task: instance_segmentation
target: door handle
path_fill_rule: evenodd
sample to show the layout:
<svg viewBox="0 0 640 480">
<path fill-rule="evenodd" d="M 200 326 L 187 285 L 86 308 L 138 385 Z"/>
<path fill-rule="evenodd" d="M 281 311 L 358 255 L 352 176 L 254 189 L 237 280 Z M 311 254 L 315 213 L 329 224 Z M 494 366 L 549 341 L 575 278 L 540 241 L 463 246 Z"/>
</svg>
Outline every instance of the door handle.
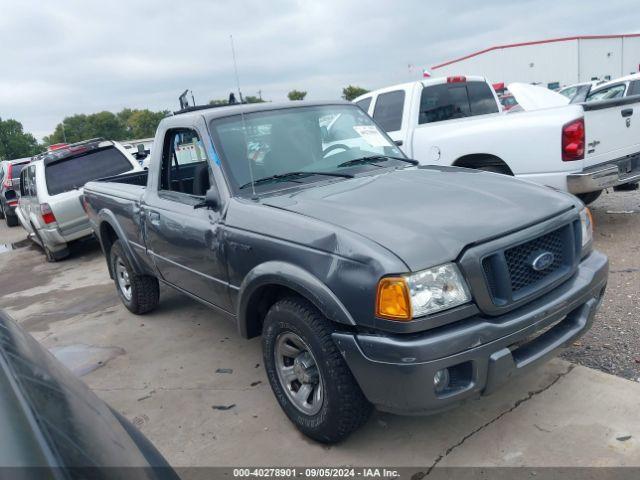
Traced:
<svg viewBox="0 0 640 480">
<path fill-rule="evenodd" d="M 633 109 L 631 108 L 626 108 L 628 109 L 623 109 L 621 112 L 622 117 L 629 117 L 633 115 Z"/>
<path fill-rule="evenodd" d="M 157 212 L 151 211 L 147 211 L 147 215 L 151 224 L 158 226 L 160 222 L 160 214 Z"/>
</svg>

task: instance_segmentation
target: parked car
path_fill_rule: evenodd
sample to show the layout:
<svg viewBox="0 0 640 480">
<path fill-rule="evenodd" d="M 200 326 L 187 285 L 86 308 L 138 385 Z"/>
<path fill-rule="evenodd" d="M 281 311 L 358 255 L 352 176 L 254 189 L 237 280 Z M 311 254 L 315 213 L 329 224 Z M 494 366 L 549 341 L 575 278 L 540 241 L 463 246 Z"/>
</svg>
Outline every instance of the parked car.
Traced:
<svg viewBox="0 0 640 480">
<path fill-rule="evenodd" d="M 18 203 L 18 194 L 20 173 L 24 166 L 30 162 L 30 158 L 19 159 L 0 162 L 0 217 L 5 219 L 7 226 L 12 227 L 18 226 L 19 222 L 15 212 L 15 209 Z"/>
<path fill-rule="evenodd" d="M 120 174 L 134 172 L 142 170 L 138 162 L 117 143 L 100 139 L 94 139 L 73 144 L 35 157 L 21 173 L 20 182 L 20 198 L 16 212 L 18 219 L 33 240 L 43 248 L 48 261 L 56 261 L 64 258 L 69 255 L 68 243 L 93 234 L 87 217 L 81 206 L 79 199 L 84 185 L 88 181 Z"/>
<path fill-rule="evenodd" d="M 604 83 L 600 81 L 594 81 L 588 82 L 579 83 L 571 85 L 564 87 L 557 92 L 562 95 L 570 99 L 570 103 L 579 103 L 584 102 L 587 96 L 593 87 L 602 83 Z"/>
<path fill-rule="evenodd" d="M 501 116 L 498 99 L 485 79 L 481 77 L 454 76 L 413 82 L 377 90 L 355 99 L 355 103 L 363 107 L 402 148 L 407 155 L 418 160 L 424 165 L 449 165 L 486 170 L 511 175 L 578 195 L 586 204 L 594 201 L 605 188 L 637 183 L 640 178 L 640 121 L 633 119 L 634 109 L 640 116 L 640 98 L 629 97 L 623 101 L 609 101 L 569 105 L 566 98 L 543 87 L 520 84 L 508 84 L 509 90 L 516 98 L 523 111 Z M 555 104 L 554 108 L 533 108 L 526 103 L 536 106 Z"/>
<path fill-rule="evenodd" d="M 504 111 L 508 111 L 517 106 L 518 104 L 517 100 L 515 98 L 512 94 L 506 94 L 499 97 L 499 99 Z"/>
<path fill-rule="evenodd" d="M 586 97 L 586 101 L 589 102 L 621 98 L 636 95 L 640 95 L 640 73 L 630 74 L 601 84 L 596 87 L 592 87 L 589 93 Z"/>
<path fill-rule="evenodd" d="M 421 166 L 404 156 L 390 138 L 360 108 L 348 103 L 291 102 L 283 105 L 270 103 L 187 110 L 160 121 L 148 171 L 87 183 L 82 201 L 101 244 L 120 299 L 133 314 L 151 312 L 158 304 L 161 283 L 195 298 L 234 322 L 243 338 L 262 336 L 263 359 L 269 381 L 282 410 L 303 433 L 321 442 L 338 442 L 366 421 L 372 404 L 385 411 L 423 415 L 445 409 L 468 399 L 495 391 L 501 383 L 545 360 L 589 329 L 607 282 L 608 258 L 592 249 L 591 214 L 576 197 L 502 175 L 446 166 Z"/>
<path fill-rule="evenodd" d="M 120 414 L 101 401 L 86 385 L 55 358 L 6 314 L 0 310 L 0 389 L 2 393 L 0 403 L 0 468 L 7 473 L 7 478 L 33 479 L 50 478 L 88 478 L 117 479 L 130 477 L 134 467 L 140 478 L 177 480 L 178 476 L 158 451 L 141 432 Z"/>
<path fill-rule="evenodd" d="M 153 138 L 143 138 L 145 139 L 128 140 L 120 142 L 120 143 L 144 168 L 144 164 L 151 151 L 153 143 Z"/>
</svg>

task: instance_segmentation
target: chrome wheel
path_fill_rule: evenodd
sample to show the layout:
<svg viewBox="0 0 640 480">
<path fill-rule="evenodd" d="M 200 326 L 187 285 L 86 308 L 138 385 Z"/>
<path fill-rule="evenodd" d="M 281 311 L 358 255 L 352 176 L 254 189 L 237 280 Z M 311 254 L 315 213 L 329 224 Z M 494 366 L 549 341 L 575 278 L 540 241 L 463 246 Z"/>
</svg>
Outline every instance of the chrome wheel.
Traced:
<svg viewBox="0 0 640 480">
<path fill-rule="evenodd" d="M 130 301 L 132 297 L 131 283 L 128 270 L 126 266 L 120 257 L 116 257 L 114 264 L 115 264 L 115 273 L 118 284 L 120 291 L 127 301 Z"/>
<path fill-rule="evenodd" d="M 310 349 L 300 336 L 292 332 L 284 332 L 277 337 L 274 354 L 277 372 L 279 380 L 287 396 L 291 402 L 298 410 L 307 415 L 314 415 L 320 411 L 324 398 L 323 382 L 315 359 Z"/>
</svg>

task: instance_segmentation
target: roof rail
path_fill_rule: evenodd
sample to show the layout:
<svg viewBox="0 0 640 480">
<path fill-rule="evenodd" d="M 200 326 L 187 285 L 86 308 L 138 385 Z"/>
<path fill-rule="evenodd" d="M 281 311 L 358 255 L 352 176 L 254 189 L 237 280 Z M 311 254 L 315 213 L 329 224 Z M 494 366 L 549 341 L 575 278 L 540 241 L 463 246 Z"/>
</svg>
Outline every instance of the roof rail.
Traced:
<svg viewBox="0 0 640 480">
<path fill-rule="evenodd" d="M 173 112 L 173 115 L 177 115 L 181 114 L 195 111 L 215 108 L 224 107 L 230 107 L 244 105 L 249 102 L 237 102 L 230 104 L 212 104 L 204 105 L 190 106 L 180 110 Z"/>
</svg>

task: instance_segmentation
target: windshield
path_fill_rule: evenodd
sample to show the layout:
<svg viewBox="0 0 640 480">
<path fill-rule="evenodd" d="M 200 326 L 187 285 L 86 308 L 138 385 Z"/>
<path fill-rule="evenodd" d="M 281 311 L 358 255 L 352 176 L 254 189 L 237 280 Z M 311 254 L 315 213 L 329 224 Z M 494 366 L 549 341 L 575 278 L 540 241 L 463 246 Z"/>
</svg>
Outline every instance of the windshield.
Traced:
<svg viewBox="0 0 640 480">
<path fill-rule="evenodd" d="M 344 174 L 345 178 L 359 171 L 391 166 L 408 165 L 405 161 L 383 158 L 378 161 L 345 163 L 366 157 L 405 157 L 388 136 L 377 127 L 368 115 L 355 105 L 329 105 L 325 106 L 302 107 L 251 113 L 213 120 L 211 124 L 211 132 L 225 169 L 235 191 L 240 191 L 243 186 L 253 187 L 258 192 L 282 188 L 281 182 L 301 183 L 340 178 L 322 173 Z M 284 178 L 276 178 L 293 172 L 313 172 L 313 174 L 288 176 Z M 275 181 L 269 182 L 254 182 L 268 177 Z"/>
</svg>

